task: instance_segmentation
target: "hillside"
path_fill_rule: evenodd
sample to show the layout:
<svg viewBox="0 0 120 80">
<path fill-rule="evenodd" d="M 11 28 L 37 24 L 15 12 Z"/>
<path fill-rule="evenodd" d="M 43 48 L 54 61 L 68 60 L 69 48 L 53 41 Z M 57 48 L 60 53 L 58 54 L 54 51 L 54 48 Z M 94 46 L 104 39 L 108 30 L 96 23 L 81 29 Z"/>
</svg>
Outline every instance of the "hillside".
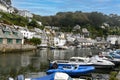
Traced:
<svg viewBox="0 0 120 80">
<path fill-rule="evenodd" d="M 41 20 L 43 24 L 44 25 L 53 26 L 57 26 L 61 28 L 61 31 L 67 32 L 71 32 L 72 31 L 74 26 L 76 25 L 80 25 L 81 28 L 87 28 L 90 32 L 92 37 L 101 36 L 113 35 L 117 34 L 115 35 L 120 35 L 120 16 L 116 15 L 117 14 L 112 14 L 108 15 L 98 12 L 84 13 L 86 12 L 77 11 L 75 12 L 58 12 L 56 15 L 52 16 L 42 16 L 34 15 L 34 19 L 39 20 Z M 100 27 L 102 26 L 103 28 Z"/>
<path fill-rule="evenodd" d="M 11 14 L 3 12 L 0 12 L 1 17 L 0 22 L 11 25 L 15 25 L 22 26 L 23 27 L 28 26 L 28 28 L 35 28 L 33 27 L 41 28 L 41 25 L 40 27 L 36 20 L 32 18 L 33 19 L 30 19 L 20 16 L 16 14 Z"/>
<path fill-rule="evenodd" d="M 112 27 L 116 26 L 120 26 L 120 16 L 119 16 L 116 14 L 112 14 L 108 15 L 98 12 L 85 13 L 80 11 L 75 11 L 77 12 L 58 12 L 56 15 L 52 16 L 46 16 L 40 17 L 43 22 L 43 24 L 48 25 L 63 26 L 61 27 L 71 26 L 71 27 L 76 25 L 77 24 L 81 26 L 83 26 L 87 24 L 94 25 L 92 26 L 98 27 L 102 25 L 103 23 L 107 23 L 108 24 Z"/>
<path fill-rule="evenodd" d="M 73 31 L 73 27 L 77 25 L 80 25 L 81 29 L 84 28 L 87 28 L 90 33 L 91 33 L 90 36 L 92 38 L 98 37 L 96 36 L 103 37 L 103 36 L 106 37 L 108 35 L 120 35 L 120 16 L 112 14 L 108 16 L 109 15 L 105 15 L 101 13 L 95 12 L 90 13 L 74 12 L 60 12 L 53 16 L 45 16 L 35 15 L 35 13 L 32 19 L 29 19 L 18 15 L 16 14 L 12 14 L 1 12 L 0 13 L 1 17 L 0 22 L 11 25 L 16 25 L 21 26 L 23 27 L 28 26 L 28 28 L 32 28 L 36 27 L 42 29 L 43 29 L 43 26 L 40 26 L 37 22 L 37 21 L 41 21 L 42 22 L 44 26 L 55 26 L 60 27 L 60 31 L 65 32 L 70 32 L 77 33 L 81 33 L 81 30 L 79 31 L 74 31 L 76 32 Z M 102 26 L 104 27 L 101 27 Z"/>
</svg>

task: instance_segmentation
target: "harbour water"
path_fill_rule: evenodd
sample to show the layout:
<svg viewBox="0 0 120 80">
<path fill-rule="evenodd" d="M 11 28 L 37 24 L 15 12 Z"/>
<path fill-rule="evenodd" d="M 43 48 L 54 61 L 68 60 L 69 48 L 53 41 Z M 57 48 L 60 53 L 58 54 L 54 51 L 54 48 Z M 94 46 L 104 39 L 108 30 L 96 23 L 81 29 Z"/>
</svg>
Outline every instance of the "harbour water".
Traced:
<svg viewBox="0 0 120 80">
<path fill-rule="evenodd" d="M 98 53 L 98 52 L 103 50 L 98 49 L 82 48 L 83 49 L 79 48 L 74 48 L 76 49 L 61 50 L 57 50 L 43 49 L 39 49 L 35 51 L 29 52 L 25 52 L 13 53 L 9 53 L 1 54 L 0 57 L 0 80 L 6 80 L 7 77 L 11 77 L 10 76 L 15 78 L 16 76 L 20 74 L 24 74 L 26 78 L 27 77 L 37 77 L 45 75 L 45 71 L 49 68 L 49 60 L 54 60 L 59 59 L 68 60 L 70 57 L 75 56 L 83 56 L 92 55 L 90 54 L 94 55 Z M 103 70 L 105 71 L 103 71 L 99 70 L 102 72 L 96 72 L 99 73 L 109 74 L 110 69 L 109 71 L 107 71 Z"/>
</svg>

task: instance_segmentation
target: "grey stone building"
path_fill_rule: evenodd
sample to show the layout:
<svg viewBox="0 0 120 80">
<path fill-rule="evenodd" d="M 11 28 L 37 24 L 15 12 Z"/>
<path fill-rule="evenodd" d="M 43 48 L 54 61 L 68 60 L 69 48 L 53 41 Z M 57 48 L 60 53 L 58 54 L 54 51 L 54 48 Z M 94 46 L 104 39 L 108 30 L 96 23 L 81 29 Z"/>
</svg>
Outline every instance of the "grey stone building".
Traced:
<svg viewBox="0 0 120 80">
<path fill-rule="evenodd" d="M 0 44 L 23 44 L 24 43 L 24 39 L 22 35 L 22 34 L 12 27 L 10 27 L 7 25 L 2 25 L 1 23 L 0 28 Z"/>
</svg>

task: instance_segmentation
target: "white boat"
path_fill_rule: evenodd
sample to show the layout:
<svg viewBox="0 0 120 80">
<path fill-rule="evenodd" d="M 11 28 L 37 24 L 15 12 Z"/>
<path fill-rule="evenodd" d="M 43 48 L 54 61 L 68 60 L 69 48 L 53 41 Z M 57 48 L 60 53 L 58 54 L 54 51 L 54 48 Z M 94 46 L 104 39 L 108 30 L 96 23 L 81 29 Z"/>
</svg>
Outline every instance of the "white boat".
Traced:
<svg viewBox="0 0 120 80">
<path fill-rule="evenodd" d="M 87 57 L 73 57 L 70 59 L 81 60 L 82 60 L 86 63 L 91 63 L 91 65 L 94 65 L 96 69 L 97 68 L 112 68 L 115 64 L 110 61 L 103 59 L 96 55 L 97 56 Z"/>
<path fill-rule="evenodd" d="M 88 58 L 80 57 L 71 57 L 70 59 L 70 63 L 72 63 L 82 65 L 92 65 L 94 64 L 88 61 L 89 59 Z"/>
<path fill-rule="evenodd" d="M 57 46 L 58 49 L 66 50 L 69 49 L 67 46 Z"/>
<path fill-rule="evenodd" d="M 52 49 L 56 49 L 56 47 L 54 46 L 50 46 L 51 51 Z"/>
<path fill-rule="evenodd" d="M 94 68 L 112 68 L 116 65 L 110 61 L 104 59 L 99 57 L 97 54 L 96 56 L 94 56 L 90 58 L 89 59 L 88 61 L 92 63 L 94 63 L 92 64 L 96 67 Z"/>
<path fill-rule="evenodd" d="M 72 65 L 77 65 L 86 66 L 93 65 L 93 63 L 86 61 L 89 59 L 84 59 L 81 57 L 71 57 L 70 60 L 55 60 L 51 62 L 50 63 L 50 68 L 55 68 L 57 63 L 57 66 Z"/>
<path fill-rule="evenodd" d="M 77 47 L 73 46 L 69 46 L 68 48 L 69 50 L 73 50 Z"/>
<path fill-rule="evenodd" d="M 80 44 L 75 47 L 77 48 L 82 48 L 82 46 Z"/>
<path fill-rule="evenodd" d="M 102 52 L 102 56 L 99 58 L 105 59 L 103 60 L 107 60 L 113 62 L 116 66 L 120 64 L 120 59 L 118 58 L 114 58 L 113 56 L 109 55 L 109 52 Z"/>
<path fill-rule="evenodd" d="M 115 65 L 116 66 L 120 65 L 120 59 L 116 58 L 114 58 L 111 56 L 104 56 L 103 59 L 106 60 L 113 62 Z"/>
</svg>

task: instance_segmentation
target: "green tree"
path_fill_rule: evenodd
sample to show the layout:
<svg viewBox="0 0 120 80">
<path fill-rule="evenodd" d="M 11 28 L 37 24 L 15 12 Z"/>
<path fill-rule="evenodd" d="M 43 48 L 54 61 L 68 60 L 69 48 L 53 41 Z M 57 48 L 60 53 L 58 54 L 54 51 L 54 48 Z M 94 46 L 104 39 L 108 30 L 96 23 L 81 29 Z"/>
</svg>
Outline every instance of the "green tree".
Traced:
<svg viewBox="0 0 120 80">
<path fill-rule="evenodd" d="M 36 20 L 32 19 L 32 21 L 28 23 L 28 26 L 32 27 L 36 27 L 39 28 L 40 27 Z"/>
<path fill-rule="evenodd" d="M 106 20 L 106 15 L 105 15 L 101 13 L 95 12 L 91 12 L 93 13 L 90 13 L 88 17 L 90 21 L 93 26 L 97 27 L 101 26 L 101 24 L 105 22 L 107 19 Z"/>
<path fill-rule="evenodd" d="M 35 45 L 41 44 L 41 39 L 40 38 L 36 38 L 32 37 L 34 38 L 30 39 L 30 42 Z"/>
</svg>

